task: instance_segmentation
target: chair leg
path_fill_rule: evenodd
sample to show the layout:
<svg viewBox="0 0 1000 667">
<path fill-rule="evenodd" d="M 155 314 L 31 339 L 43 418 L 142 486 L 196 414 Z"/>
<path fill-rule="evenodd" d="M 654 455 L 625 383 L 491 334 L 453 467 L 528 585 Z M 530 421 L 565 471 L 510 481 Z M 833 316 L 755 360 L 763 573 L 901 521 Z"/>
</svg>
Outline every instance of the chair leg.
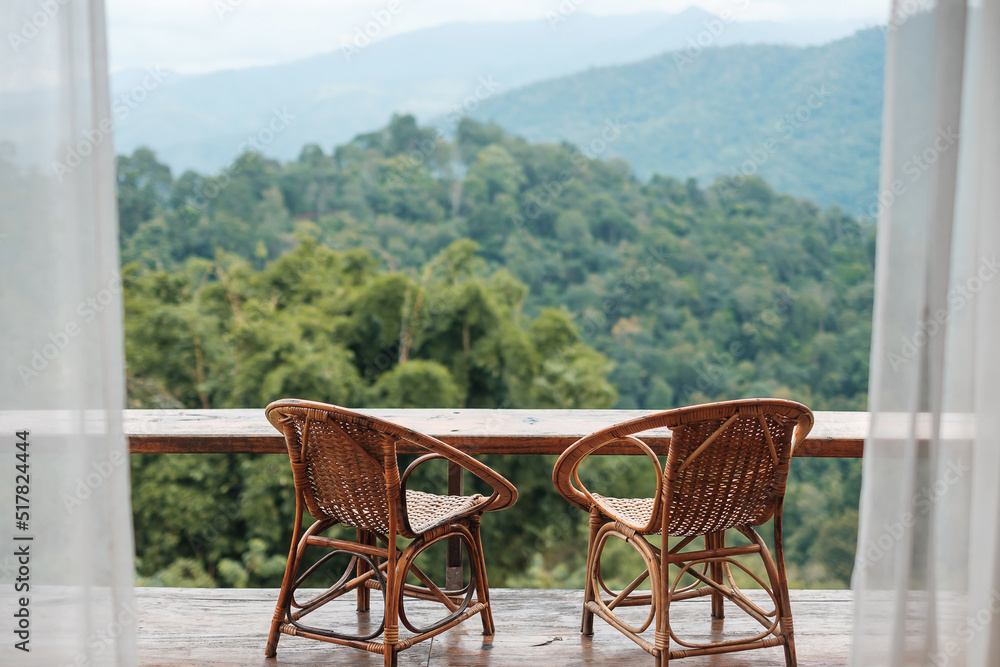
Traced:
<svg viewBox="0 0 1000 667">
<path fill-rule="evenodd" d="M 784 646 L 784 650 L 786 667 L 797 667 L 797 662 L 795 653 L 794 638 L 793 633 L 789 632 L 786 637 L 786 642 Z"/>
<path fill-rule="evenodd" d="M 368 612 L 370 609 L 370 589 L 362 582 L 357 588 L 357 610 L 359 613 Z M 361 545 L 374 546 L 376 537 L 367 531 L 361 529 L 357 529 L 357 542 Z M 358 557 L 356 569 L 356 575 L 360 578 L 371 569 L 366 561 Z"/>
<path fill-rule="evenodd" d="M 265 651 L 265 657 L 274 657 L 280 636 L 280 626 L 284 622 L 286 613 L 290 605 L 296 573 L 298 568 L 297 555 L 302 532 L 301 525 L 303 516 L 301 499 L 297 497 L 297 507 L 292 539 L 283 579 L 271 624 Z"/>
<path fill-rule="evenodd" d="M 285 579 L 280 590 L 278 599 L 272 619 L 264 656 L 270 658 L 276 656 L 276 650 L 280 635 L 280 626 L 284 622 L 286 611 L 288 608 L 291 595 L 291 583 L 290 579 L 294 578 L 294 571 L 292 562 L 293 556 L 289 556 L 289 563 L 286 567 L 286 572 Z"/>
<path fill-rule="evenodd" d="M 664 638 L 656 640 L 658 652 L 655 656 L 655 667 L 668 667 L 670 660 L 670 646 L 668 634 L 669 620 L 669 610 L 670 598 L 668 581 L 664 580 L 660 582 L 660 590 L 654 590 L 653 594 L 656 599 L 657 609 L 655 622 L 657 631 L 656 635 Z M 663 537 L 663 545 L 667 544 L 667 538 Z M 664 545 L 663 552 L 668 551 Z"/>
<path fill-rule="evenodd" d="M 794 634 L 791 606 L 783 553 L 782 518 L 783 508 L 780 504 L 776 509 L 774 521 L 774 535 L 776 570 L 777 581 L 776 585 L 779 589 L 777 597 L 781 603 L 782 608 L 779 615 L 781 632 L 785 640 L 784 648 L 786 667 L 797 667 L 797 662 L 795 653 Z"/>
<path fill-rule="evenodd" d="M 725 617 L 724 608 L 724 597 L 720 592 L 716 591 L 711 594 L 712 617 L 716 619 L 722 619 Z M 722 549 L 725 545 L 725 531 L 719 531 L 705 535 L 706 547 L 712 549 Z M 725 585 L 723 563 L 718 561 L 712 561 L 710 565 L 710 576 L 712 580 L 718 584 Z"/>
<path fill-rule="evenodd" d="M 772 586 L 776 589 L 776 597 L 779 602 L 779 627 L 784 643 L 784 651 L 786 667 L 796 667 L 797 661 L 795 652 L 794 633 L 788 588 L 783 565 L 777 569 L 779 581 Z M 779 556 L 779 563 L 782 561 Z"/>
<path fill-rule="evenodd" d="M 590 513 L 590 528 L 587 552 L 587 561 L 585 581 L 584 601 L 581 626 L 581 634 L 588 636 L 593 636 L 594 614 L 587 606 L 588 602 L 595 600 L 595 591 L 591 576 L 592 560 L 594 556 L 595 543 L 598 531 L 605 521 L 597 508 L 593 506 Z M 596 594 L 600 594 L 598 590 Z"/>
<path fill-rule="evenodd" d="M 385 623 L 382 637 L 384 650 L 384 667 L 396 667 L 397 661 L 399 634 L 399 610 L 403 594 L 405 581 L 411 562 L 410 557 L 413 547 L 413 542 L 400 552 L 393 549 L 395 541 L 392 530 L 388 539 L 389 556 L 385 576 Z"/>
<path fill-rule="evenodd" d="M 776 612 L 779 624 L 778 630 L 784 643 L 784 651 L 786 667 L 797 667 L 797 662 L 795 652 L 793 622 L 786 574 L 783 557 L 783 550 L 781 532 L 781 509 L 780 504 L 774 517 L 774 526 L 775 556 L 773 557 L 760 535 L 752 528 L 740 529 L 742 533 L 754 542 L 761 548 L 759 554 L 765 566 L 772 591 L 776 600 Z"/>
<path fill-rule="evenodd" d="M 472 535 L 474 544 L 470 550 L 471 576 L 475 577 L 478 601 L 487 605 L 480 614 L 483 626 L 483 635 L 488 636 L 495 635 L 495 627 L 489 595 L 489 588 L 483 548 L 482 547 L 480 525 L 480 517 L 475 516 L 470 518 L 469 529 Z"/>
</svg>

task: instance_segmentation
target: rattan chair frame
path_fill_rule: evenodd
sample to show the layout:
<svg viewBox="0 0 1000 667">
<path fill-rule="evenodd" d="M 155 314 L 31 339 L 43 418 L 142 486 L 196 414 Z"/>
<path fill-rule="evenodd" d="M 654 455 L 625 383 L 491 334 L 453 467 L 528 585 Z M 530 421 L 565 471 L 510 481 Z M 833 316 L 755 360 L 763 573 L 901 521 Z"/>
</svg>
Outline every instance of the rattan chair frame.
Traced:
<svg viewBox="0 0 1000 667">
<path fill-rule="evenodd" d="M 791 456 L 813 427 L 813 413 L 801 403 L 776 399 L 745 399 L 678 408 L 623 422 L 580 439 L 560 456 L 553 469 L 553 483 L 568 501 L 591 514 L 582 633 L 591 635 L 596 614 L 654 656 L 657 667 L 685 657 L 782 646 L 787 667 L 796 667 L 793 626 L 783 554 L 782 507 Z M 628 442 L 650 459 L 655 469 L 658 493 L 651 499 L 611 499 L 588 490 L 580 480 L 579 469 L 584 459 L 610 443 Z M 697 643 L 678 637 L 670 626 L 670 603 L 710 595 L 713 618 L 723 619 L 726 599 L 758 621 L 764 630 L 754 636 Z M 646 570 L 621 591 L 613 591 L 604 582 L 601 563 L 604 547 L 612 537 L 630 544 L 643 560 Z M 731 568 L 741 568 L 769 595 L 775 609 L 766 612 L 738 588 Z M 672 430 L 662 467 L 655 451 L 635 434 L 664 427 Z M 614 612 L 616 608 L 649 604 L 649 615 L 643 625 L 633 625 Z M 766 583 L 735 558 L 754 554 L 760 557 L 768 578 Z M 774 557 L 755 528 L 774 518 Z M 733 529 L 743 535 L 750 544 L 726 546 L 726 532 Z M 661 535 L 661 547 L 648 541 L 647 536 Z M 651 591 L 635 590 L 648 579 Z M 683 538 L 672 547 L 667 547 L 669 537 Z M 642 635 L 653 625 L 653 642 Z M 685 573 L 695 582 L 681 588 Z M 703 540 L 703 548 L 691 548 L 697 539 Z"/>
<path fill-rule="evenodd" d="M 339 406 L 297 399 L 285 399 L 270 403 L 264 411 L 269 422 L 285 436 L 295 484 L 296 516 L 288 559 L 265 650 L 266 658 L 275 656 L 281 633 L 348 646 L 383 655 L 386 667 L 396 666 L 398 653 L 480 614 L 485 636 L 495 632 L 480 532 L 481 514 L 511 507 L 518 497 L 515 487 L 495 471 L 438 439 Z M 436 458 L 460 465 L 493 488 L 491 496 L 439 496 L 406 490 L 408 479 L 417 467 Z M 369 612 L 371 591 L 380 592 L 384 599 L 384 617 L 375 632 L 354 634 L 305 624 L 302 619 L 322 606 L 353 591 L 357 594 L 358 613 Z M 417 556 L 432 544 L 448 538 L 459 539 L 466 546 L 471 570 L 468 584 L 458 589 L 442 589 L 414 563 Z M 295 591 L 323 564 L 338 554 L 350 555 L 350 561 L 338 582 L 309 600 L 297 601 Z M 418 627 L 406 617 L 404 597 L 439 602 L 447 615 L 428 626 Z M 418 457 L 400 476 L 397 459 L 398 443 L 412 444 L 430 453 Z M 325 537 L 323 533 L 337 524 L 355 527 L 355 541 Z M 329 550 L 316 562 L 300 573 L 307 546 L 322 547 Z M 306 511 L 315 521 L 307 528 L 302 528 Z M 407 575 L 414 575 L 423 585 L 406 584 Z M 411 634 L 400 636 L 400 625 Z"/>
</svg>

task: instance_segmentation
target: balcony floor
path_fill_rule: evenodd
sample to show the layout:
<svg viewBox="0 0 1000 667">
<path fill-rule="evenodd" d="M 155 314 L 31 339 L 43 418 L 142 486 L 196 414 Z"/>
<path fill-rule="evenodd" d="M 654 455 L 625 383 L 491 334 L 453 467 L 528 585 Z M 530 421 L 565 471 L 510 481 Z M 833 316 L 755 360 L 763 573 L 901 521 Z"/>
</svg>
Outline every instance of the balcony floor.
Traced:
<svg viewBox="0 0 1000 667">
<path fill-rule="evenodd" d="M 285 665 L 382 665 L 381 655 L 286 635 L 281 636 L 276 659 L 264 659 L 263 652 L 277 594 L 275 589 L 205 589 L 139 588 L 137 595 L 139 665 L 170 665 L 255 666 L 278 667 Z M 594 637 L 582 637 L 579 632 L 582 590 L 530 590 L 494 589 L 491 594 L 497 631 L 490 646 L 484 646 L 479 619 L 474 618 L 445 633 L 401 653 L 399 666 L 511 666 L 556 665 L 570 667 L 582 665 L 653 664 L 653 658 L 597 617 Z M 791 595 L 799 665 L 822 667 L 847 664 L 851 635 L 851 591 L 792 590 Z M 712 625 L 708 600 L 704 598 L 675 604 L 671 609 L 674 631 L 696 640 L 724 628 L 728 632 L 746 633 L 761 627 L 727 602 L 727 618 Z M 753 651 L 683 659 L 683 667 L 765 667 L 785 665 L 781 647 Z M 347 602 L 332 618 L 354 623 L 358 617 Z"/>
</svg>

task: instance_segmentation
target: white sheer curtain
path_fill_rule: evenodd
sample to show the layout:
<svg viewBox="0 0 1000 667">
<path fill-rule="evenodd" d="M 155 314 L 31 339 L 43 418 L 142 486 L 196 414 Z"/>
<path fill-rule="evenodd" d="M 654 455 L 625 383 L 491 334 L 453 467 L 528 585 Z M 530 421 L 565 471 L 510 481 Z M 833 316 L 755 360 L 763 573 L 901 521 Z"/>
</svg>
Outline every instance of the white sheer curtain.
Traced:
<svg viewBox="0 0 1000 667">
<path fill-rule="evenodd" d="M 0 665 L 135 665 L 135 617 L 128 455 L 121 424 L 124 395 L 122 312 L 118 264 L 113 152 L 102 0 L 5 0 L 0 6 L 0 338 L 0 608 L 3 614 Z M 18 447 L 20 431 L 27 431 L 28 446 Z M 25 625 L 22 637 L 10 632 Z"/>
<path fill-rule="evenodd" d="M 854 579 L 855 617 L 854 665 L 917 665 L 986 667 L 1000 665 L 1000 348 L 1000 116 L 1000 2 L 919 1 L 897 0 L 888 32 L 874 327 L 869 394 L 873 428 L 865 451 L 861 522 Z"/>
</svg>

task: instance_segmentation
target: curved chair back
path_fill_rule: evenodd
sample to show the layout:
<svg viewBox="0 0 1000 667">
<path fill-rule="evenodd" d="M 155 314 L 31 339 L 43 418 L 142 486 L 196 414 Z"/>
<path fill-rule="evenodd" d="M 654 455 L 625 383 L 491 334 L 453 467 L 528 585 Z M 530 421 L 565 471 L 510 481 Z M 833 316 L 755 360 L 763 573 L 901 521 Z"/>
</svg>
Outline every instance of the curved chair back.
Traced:
<svg viewBox="0 0 1000 667">
<path fill-rule="evenodd" d="M 624 422 L 582 438 L 561 456 L 553 470 L 553 479 L 564 498 L 586 510 L 595 505 L 628 527 L 646 534 L 663 532 L 675 536 L 700 535 L 739 526 L 763 524 L 772 516 L 784 493 L 791 456 L 795 446 L 805 438 L 813 424 L 813 413 L 801 403 L 776 399 L 746 399 L 679 408 Z M 627 440 L 645 452 L 656 464 L 660 493 L 638 512 L 639 500 L 607 498 L 587 490 L 579 480 L 578 467 L 586 456 L 609 443 Z M 635 435 L 656 428 L 668 428 L 672 431 L 662 472 L 653 451 Z"/>
<path fill-rule="evenodd" d="M 390 531 L 390 496 L 398 494 L 398 471 L 396 460 L 397 427 L 335 406 L 292 399 L 271 403 L 265 411 L 269 422 L 284 433 L 297 490 L 303 493 L 304 501 L 311 515 L 317 520 L 334 519 L 341 523 L 365 530 L 385 534 Z M 392 489 L 386 480 L 391 478 L 395 470 L 396 489 Z"/>
<path fill-rule="evenodd" d="M 356 528 L 380 534 L 391 533 L 391 516 L 396 518 L 396 531 L 411 537 L 413 533 L 402 496 L 405 482 L 401 483 L 397 460 L 397 443 L 404 442 L 421 448 L 460 465 L 493 487 L 493 494 L 479 505 L 482 511 L 502 510 L 513 505 L 517 497 L 516 489 L 500 475 L 466 454 L 430 436 L 334 405 L 297 399 L 284 399 L 271 403 L 265 410 L 268 421 L 285 435 L 296 488 L 302 495 L 308 511 L 317 520 L 331 519 Z"/>
</svg>

